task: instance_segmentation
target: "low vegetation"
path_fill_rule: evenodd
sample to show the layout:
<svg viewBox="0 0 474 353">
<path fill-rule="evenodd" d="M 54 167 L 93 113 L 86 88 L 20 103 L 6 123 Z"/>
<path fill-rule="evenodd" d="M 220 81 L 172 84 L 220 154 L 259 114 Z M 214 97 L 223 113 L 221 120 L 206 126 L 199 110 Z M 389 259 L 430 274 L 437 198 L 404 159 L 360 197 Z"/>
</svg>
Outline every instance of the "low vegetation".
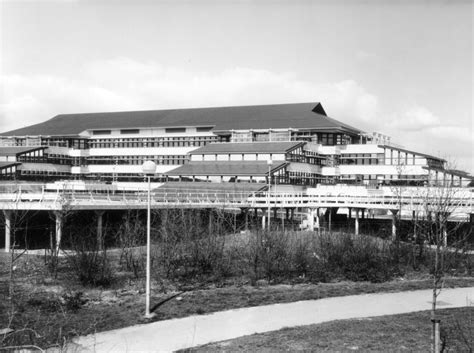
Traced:
<svg viewBox="0 0 474 353">
<path fill-rule="evenodd" d="M 330 322 L 322 324 L 282 329 L 277 331 L 243 337 L 232 340 L 214 343 L 191 349 L 186 350 L 186 352 L 253 352 L 257 351 L 270 352 L 310 351 L 325 352 L 345 352 L 350 351 L 373 352 L 430 352 L 430 326 L 426 324 L 430 316 L 429 310 L 407 314 Z M 443 352 L 472 352 L 474 348 L 474 308 L 445 309 L 438 311 L 438 316 L 444 324 L 441 334 L 441 347 Z"/>
<path fill-rule="evenodd" d="M 152 306 L 157 315 L 154 320 L 160 320 L 235 308 L 364 293 L 431 288 L 432 253 L 424 244 L 393 242 L 374 237 L 357 236 L 347 233 L 329 233 L 281 231 L 241 231 L 236 225 L 236 216 L 230 213 L 201 210 L 164 210 L 154 214 L 152 237 Z M 7 328 L 14 330 L 0 335 L 0 344 L 5 347 L 21 346 L 38 347 L 63 346 L 66 340 L 72 337 L 144 322 L 143 313 L 144 308 L 145 230 L 141 214 L 129 212 L 116 225 L 106 225 L 103 238 L 99 239 L 94 229 L 86 227 L 75 228 L 66 226 L 63 246 L 72 250 L 63 257 L 25 255 L 18 259 L 12 268 L 9 254 L 0 254 L 0 329 Z M 444 286 L 473 286 L 474 282 L 472 275 L 474 257 L 465 251 L 457 250 L 446 254 L 444 261 L 449 274 Z M 115 248 L 106 250 L 111 244 Z"/>
</svg>

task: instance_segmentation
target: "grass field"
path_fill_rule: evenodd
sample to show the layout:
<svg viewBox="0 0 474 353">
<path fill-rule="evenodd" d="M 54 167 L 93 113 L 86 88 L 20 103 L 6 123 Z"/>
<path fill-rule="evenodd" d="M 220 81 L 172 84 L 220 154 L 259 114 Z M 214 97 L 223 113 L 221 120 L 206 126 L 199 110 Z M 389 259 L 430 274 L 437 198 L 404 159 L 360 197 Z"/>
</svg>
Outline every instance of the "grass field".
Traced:
<svg viewBox="0 0 474 353">
<path fill-rule="evenodd" d="M 215 343 L 187 350 L 189 352 L 278 352 L 287 351 L 342 352 L 358 351 L 365 352 L 430 352 L 431 323 L 429 310 L 406 314 L 351 320 L 335 321 L 323 324 L 288 328 L 277 331 L 247 336 L 232 340 Z M 441 321 L 441 336 L 445 343 L 445 352 L 471 352 L 474 348 L 474 308 L 464 308 L 438 310 Z"/>
<path fill-rule="evenodd" d="M 130 273 L 121 271 L 118 265 L 114 264 L 114 280 L 107 289 L 81 285 L 72 274 L 66 262 L 60 266 L 57 279 L 52 275 L 45 265 L 43 257 L 26 255 L 22 257 L 15 263 L 14 292 L 11 298 L 8 291 L 9 273 L 9 254 L 0 253 L 0 329 L 11 328 L 15 331 L 6 336 L 0 335 L 0 346 L 36 345 L 42 347 L 61 345 L 71 337 L 119 328 L 147 322 L 143 317 L 145 305 L 144 277 L 136 278 Z M 301 283 L 301 278 L 272 285 L 269 280 L 260 280 L 253 283 L 245 276 L 228 278 L 223 281 L 202 280 L 198 278 L 180 282 L 174 282 L 161 278 L 153 280 L 152 297 L 152 307 L 164 302 L 155 309 L 156 316 L 152 321 L 210 313 L 223 310 L 278 303 L 367 293 L 404 291 L 430 288 L 432 283 L 429 274 L 424 271 L 414 271 L 390 281 L 380 283 L 356 282 L 338 279 L 328 283 Z M 474 277 L 449 277 L 445 283 L 445 287 L 461 287 L 474 286 Z"/>
<path fill-rule="evenodd" d="M 76 336 L 134 325 L 147 321 L 143 318 L 144 306 L 143 282 L 126 280 L 115 283 L 113 287 L 106 290 L 81 286 L 64 278 L 53 279 L 41 268 L 40 257 L 25 258 L 17 270 L 14 299 L 8 301 L 7 280 L 4 271 L 0 283 L 0 328 L 11 327 L 19 331 L 10 335 L 4 344 L 34 344 L 45 347 L 60 343 L 69 338 Z M 346 282 L 311 284 L 292 284 L 269 285 L 265 283 L 255 287 L 244 283 L 228 283 L 223 287 L 219 288 L 212 284 L 191 288 L 158 307 L 153 321 L 214 312 L 229 309 L 313 299 L 366 293 L 389 292 L 430 288 L 431 282 L 428 278 L 403 279 L 382 283 L 356 282 Z M 179 289 L 169 284 L 153 287 L 152 306 L 179 293 Z M 474 286 L 474 278 L 449 278 L 446 282 L 446 287 Z M 165 287 L 168 292 L 162 292 Z"/>
</svg>

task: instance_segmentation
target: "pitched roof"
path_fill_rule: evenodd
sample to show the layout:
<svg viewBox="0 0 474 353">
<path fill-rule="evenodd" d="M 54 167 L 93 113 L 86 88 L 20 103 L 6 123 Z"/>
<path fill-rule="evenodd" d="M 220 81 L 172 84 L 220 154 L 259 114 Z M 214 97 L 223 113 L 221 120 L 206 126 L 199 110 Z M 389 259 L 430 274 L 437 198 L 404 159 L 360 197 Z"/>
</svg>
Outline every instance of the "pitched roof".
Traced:
<svg viewBox="0 0 474 353">
<path fill-rule="evenodd" d="M 16 156 L 20 154 L 32 151 L 41 150 L 47 148 L 45 147 L 40 146 L 37 146 L 33 147 L 0 147 L 0 156 Z"/>
<path fill-rule="evenodd" d="M 18 165 L 21 163 L 15 162 L 0 162 L 0 169 L 6 168 L 12 166 Z"/>
<path fill-rule="evenodd" d="M 214 143 L 208 144 L 195 150 L 190 152 L 190 154 L 201 154 L 224 153 L 284 153 L 297 147 L 304 145 L 304 142 L 254 142 L 250 143 Z"/>
<path fill-rule="evenodd" d="M 58 115 L 42 123 L 37 124 L 0 134 L 6 136 L 42 135 L 47 136 L 65 136 L 70 135 L 75 136 L 86 130 L 91 129 L 131 128 L 162 127 L 206 126 L 213 127 L 215 131 L 226 131 L 234 129 L 302 128 L 326 129 L 359 133 L 360 130 L 328 117 L 320 103 L 296 103 L 289 104 L 223 107 L 143 111 L 72 114 Z"/>
<path fill-rule="evenodd" d="M 262 176 L 268 174 L 268 165 L 266 161 L 240 161 L 236 162 L 230 161 L 223 161 L 221 162 L 191 162 L 168 172 L 164 174 L 172 176 L 230 176 Z M 284 162 L 275 162 L 270 169 L 273 171 L 279 169 L 288 163 Z"/>
<path fill-rule="evenodd" d="M 222 183 L 198 182 L 168 182 L 153 190 L 155 193 L 160 192 L 176 192 L 203 193 L 207 194 L 225 192 L 253 192 L 261 190 L 267 187 L 265 184 L 253 183 L 228 183 L 230 182 Z"/>
</svg>

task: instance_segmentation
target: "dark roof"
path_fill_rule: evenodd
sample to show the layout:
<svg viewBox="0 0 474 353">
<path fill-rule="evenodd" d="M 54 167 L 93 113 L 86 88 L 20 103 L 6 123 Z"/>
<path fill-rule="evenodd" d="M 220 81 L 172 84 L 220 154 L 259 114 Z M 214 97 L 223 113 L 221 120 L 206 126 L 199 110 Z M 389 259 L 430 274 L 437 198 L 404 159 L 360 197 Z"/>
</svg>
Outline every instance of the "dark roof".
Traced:
<svg viewBox="0 0 474 353">
<path fill-rule="evenodd" d="M 439 161 L 446 162 L 446 160 L 442 158 L 426 154 L 409 150 L 403 148 L 390 145 L 386 145 L 384 144 L 380 145 L 379 143 L 378 147 L 387 148 L 389 148 L 401 151 L 402 152 L 409 153 L 421 156 L 427 158 L 434 159 Z"/>
<path fill-rule="evenodd" d="M 428 170 L 432 170 L 441 172 L 449 174 L 460 177 L 465 179 L 474 180 L 474 176 L 473 176 L 466 172 L 452 169 L 445 169 L 434 167 L 424 166 L 421 168 Z"/>
<path fill-rule="evenodd" d="M 0 162 L 0 169 L 6 168 L 12 166 L 18 165 L 21 163 L 15 162 Z"/>
<path fill-rule="evenodd" d="M 23 153 L 39 150 L 46 149 L 46 147 L 38 146 L 34 146 L 36 147 L 0 147 L 0 156 L 15 156 L 19 155 Z"/>
<path fill-rule="evenodd" d="M 300 128 L 306 128 L 341 131 L 359 134 L 360 130 L 328 117 L 320 103 L 296 103 L 290 104 L 202 108 L 144 111 L 73 114 L 58 115 L 51 119 L 41 123 L 0 134 L 6 136 L 42 135 L 47 136 L 58 136 L 77 135 L 86 130 L 93 129 L 164 127 L 204 126 L 213 127 L 215 131 L 225 131 L 235 129 Z"/>
<path fill-rule="evenodd" d="M 164 174 L 172 176 L 230 176 L 260 176 L 268 174 L 268 165 L 266 161 L 236 161 L 238 162 L 230 161 L 224 161 L 220 162 L 191 162 L 168 172 Z M 276 162 L 271 167 L 272 171 L 278 169 L 289 163 L 283 162 Z"/>
<path fill-rule="evenodd" d="M 304 142 L 254 142 L 250 143 L 214 143 L 208 144 L 196 150 L 190 152 L 190 154 L 229 153 L 284 153 L 292 150 L 299 146 L 304 145 Z"/>
<path fill-rule="evenodd" d="M 194 193 L 198 192 L 201 193 L 230 192 L 252 192 L 259 191 L 266 188 L 266 184 L 250 183 L 245 182 L 239 183 L 227 183 L 229 182 L 221 183 L 199 182 L 167 182 L 158 188 L 154 189 L 154 192 L 187 192 Z"/>
</svg>

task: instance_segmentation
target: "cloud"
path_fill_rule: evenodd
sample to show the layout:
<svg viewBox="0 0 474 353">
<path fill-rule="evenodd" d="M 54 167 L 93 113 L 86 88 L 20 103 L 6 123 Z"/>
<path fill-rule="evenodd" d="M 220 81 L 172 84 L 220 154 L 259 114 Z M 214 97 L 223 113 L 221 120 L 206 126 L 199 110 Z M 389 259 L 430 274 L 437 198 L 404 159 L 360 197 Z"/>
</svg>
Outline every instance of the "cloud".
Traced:
<svg viewBox="0 0 474 353">
<path fill-rule="evenodd" d="M 368 92 L 359 84 L 352 80 L 330 83 L 317 83 L 301 80 L 291 73 L 278 73 L 253 68 L 235 67 L 216 73 L 186 71 L 180 68 L 164 66 L 155 62 L 140 62 L 127 58 L 117 58 L 109 60 L 96 61 L 79 68 L 77 77 L 70 77 L 46 75 L 6 75 L 0 78 L 4 86 L 3 102 L 0 106 L 0 114 L 2 118 L 1 130 L 5 131 L 16 128 L 35 122 L 41 122 L 57 114 L 79 112 L 158 109 L 236 105 L 268 104 L 321 101 L 329 115 L 343 120 L 368 122 L 377 116 L 377 98 Z"/>
<path fill-rule="evenodd" d="M 43 121 L 61 113 L 70 113 L 180 108 L 262 104 L 309 102 L 321 101 L 329 116 L 367 131 L 378 131 L 392 136 L 394 141 L 421 152 L 436 154 L 441 150 L 457 158 L 460 166 L 472 170 L 472 127 L 451 125 L 423 106 L 415 105 L 397 112 L 384 112 L 377 97 L 357 81 L 349 79 L 336 82 L 310 82 L 287 72 L 279 73 L 254 68 L 234 67 L 216 73 L 187 71 L 181 68 L 162 65 L 156 62 L 141 62 L 126 58 L 90 62 L 69 76 L 8 74 L 0 77 L 3 86 L 0 98 L 0 131 L 6 131 Z"/>
<path fill-rule="evenodd" d="M 375 62 L 378 58 L 377 54 L 371 52 L 363 51 L 365 50 L 360 50 L 356 52 L 355 57 L 357 61 L 367 63 L 371 63 Z"/>
<path fill-rule="evenodd" d="M 466 125 L 457 125 L 450 120 L 442 119 L 427 108 L 419 105 L 415 105 L 400 112 L 396 112 L 388 115 L 386 130 L 389 134 L 395 137 L 395 142 L 402 141 L 407 148 L 444 158 L 450 161 L 455 161 L 459 168 L 472 172 L 474 167 L 473 162 L 474 132 L 472 126 Z"/>
<path fill-rule="evenodd" d="M 441 119 L 426 108 L 422 106 L 415 106 L 410 108 L 403 112 L 399 113 L 392 114 L 390 119 L 389 126 L 394 129 L 398 129 L 404 131 L 422 130 L 427 128 L 431 128 L 440 125 Z"/>
</svg>

